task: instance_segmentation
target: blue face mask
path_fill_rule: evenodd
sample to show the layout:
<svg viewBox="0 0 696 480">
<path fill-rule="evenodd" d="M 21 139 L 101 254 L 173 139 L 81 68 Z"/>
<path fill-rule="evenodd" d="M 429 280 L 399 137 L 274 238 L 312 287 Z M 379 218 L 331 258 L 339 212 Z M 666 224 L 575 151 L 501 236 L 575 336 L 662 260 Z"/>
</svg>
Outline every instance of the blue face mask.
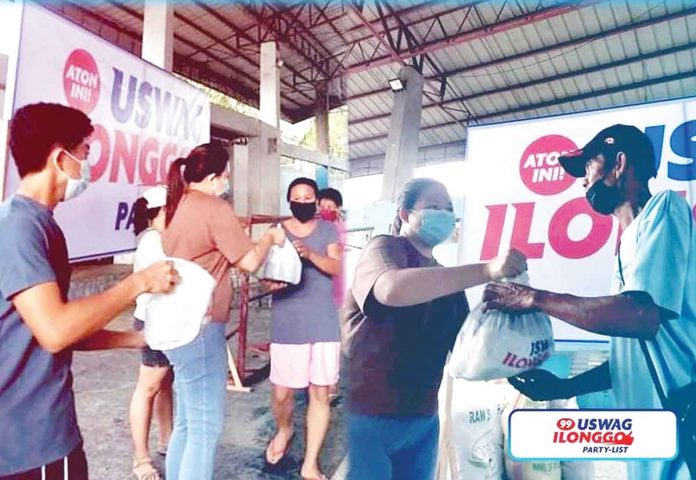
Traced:
<svg viewBox="0 0 696 480">
<path fill-rule="evenodd" d="M 445 210 L 428 209 L 424 209 L 419 211 L 413 212 L 419 215 L 421 220 L 419 228 L 415 230 L 416 235 L 424 242 L 433 247 L 446 241 L 452 234 L 455 228 L 455 224 L 456 220 L 453 212 Z"/>
<path fill-rule="evenodd" d="M 65 202 L 78 196 L 86 190 L 90 183 L 91 177 L 91 173 L 90 166 L 87 160 L 81 160 L 77 158 L 67 150 L 63 149 L 63 153 L 64 153 L 76 162 L 80 164 L 80 179 L 75 179 L 71 177 L 64 171 L 58 167 L 58 165 L 54 158 L 54 165 L 67 180 L 66 191 L 65 189 L 64 200 Z"/>
</svg>

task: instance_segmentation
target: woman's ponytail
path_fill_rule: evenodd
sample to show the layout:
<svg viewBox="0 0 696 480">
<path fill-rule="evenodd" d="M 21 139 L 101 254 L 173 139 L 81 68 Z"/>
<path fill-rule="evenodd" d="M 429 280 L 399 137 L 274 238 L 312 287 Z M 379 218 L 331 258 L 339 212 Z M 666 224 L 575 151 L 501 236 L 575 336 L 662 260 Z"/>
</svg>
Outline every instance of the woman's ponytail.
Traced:
<svg viewBox="0 0 696 480">
<path fill-rule="evenodd" d="M 171 164 L 167 177 L 167 202 L 165 208 L 165 225 L 168 227 L 184 194 L 186 186 L 185 180 L 182 171 L 182 167 L 186 165 L 187 159 L 185 158 L 179 158 Z"/>
<path fill-rule="evenodd" d="M 167 227 L 172 220 L 179 204 L 189 184 L 202 181 L 211 174 L 216 176 L 221 175 L 228 165 L 229 155 L 220 141 L 212 141 L 209 143 L 200 145 L 194 148 L 186 158 L 179 158 L 171 164 L 167 177 L 168 188 L 165 221 Z"/>
</svg>

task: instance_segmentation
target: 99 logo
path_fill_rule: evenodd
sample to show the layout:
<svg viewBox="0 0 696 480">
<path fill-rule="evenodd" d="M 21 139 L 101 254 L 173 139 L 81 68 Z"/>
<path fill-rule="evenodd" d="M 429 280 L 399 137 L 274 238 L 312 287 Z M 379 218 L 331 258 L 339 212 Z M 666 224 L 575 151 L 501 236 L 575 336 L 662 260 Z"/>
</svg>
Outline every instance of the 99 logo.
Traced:
<svg viewBox="0 0 696 480">
<path fill-rule="evenodd" d="M 560 430 L 564 430 L 565 431 L 573 429 L 575 426 L 575 422 L 573 419 L 567 418 L 562 418 L 557 421 L 557 426 Z"/>
</svg>

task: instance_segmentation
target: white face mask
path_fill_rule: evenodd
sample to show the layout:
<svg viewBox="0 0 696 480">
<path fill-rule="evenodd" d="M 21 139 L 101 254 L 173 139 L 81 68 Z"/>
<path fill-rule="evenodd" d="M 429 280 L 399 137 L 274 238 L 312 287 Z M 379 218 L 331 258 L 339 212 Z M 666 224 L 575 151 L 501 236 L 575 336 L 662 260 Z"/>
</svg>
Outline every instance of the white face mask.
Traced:
<svg viewBox="0 0 696 480">
<path fill-rule="evenodd" d="M 221 176 L 216 176 L 212 173 L 211 180 L 214 196 L 221 197 L 229 193 L 231 188 L 229 178 L 224 178 Z"/>
<path fill-rule="evenodd" d="M 87 160 L 81 160 L 77 158 L 65 149 L 61 150 L 72 159 L 80 164 L 80 179 L 72 179 L 66 172 L 59 168 L 55 159 L 54 160 L 54 165 L 62 175 L 66 177 L 67 183 L 64 198 L 65 202 L 78 196 L 86 190 L 90 182 L 91 173 L 89 164 Z"/>
<path fill-rule="evenodd" d="M 216 195 L 219 197 L 223 196 L 229 193 L 231 189 L 230 182 L 227 178 L 223 179 L 221 178 L 219 184 L 218 182 L 218 187 L 216 187 Z"/>
</svg>

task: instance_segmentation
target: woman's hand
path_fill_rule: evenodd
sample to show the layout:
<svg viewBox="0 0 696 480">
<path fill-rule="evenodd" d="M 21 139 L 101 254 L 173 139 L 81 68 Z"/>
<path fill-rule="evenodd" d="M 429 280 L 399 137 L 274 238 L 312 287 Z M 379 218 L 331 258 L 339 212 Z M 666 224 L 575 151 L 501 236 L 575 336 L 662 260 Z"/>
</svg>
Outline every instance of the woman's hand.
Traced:
<svg viewBox="0 0 696 480">
<path fill-rule="evenodd" d="M 293 244 L 298 253 L 300 257 L 307 260 L 312 261 L 311 258 L 315 253 L 308 247 L 298 240 L 294 240 Z"/>
<path fill-rule="evenodd" d="M 272 293 L 281 290 L 288 287 L 287 283 L 271 281 L 269 280 L 262 280 L 261 282 L 264 287 L 267 291 Z"/>
<path fill-rule="evenodd" d="M 498 310 L 510 313 L 524 313 L 534 310 L 535 296 L 536 290 L 528 286 L 512 283 L 490 283 L 484 288 L 483 300 L 485 303 L 484 311 L 493 310 Z"/>
<path fill-rule="evenodd" d="M 525 255 L 514 249 L 512 249 L 500 255 L 486 265 L 486 272 L 491 281 L 497 281 L 506 278 L 512 278 L 517 276 L 528 269 Z"/>
<path fill-rule="evenodd" d="M 273 245 L 282 246 L 285 241 L 286 237 L 285 230 L 281 228 L 276 227 L 272 227 L 267 230 L 265 234 L 270 240 Z"/>
</svg>

